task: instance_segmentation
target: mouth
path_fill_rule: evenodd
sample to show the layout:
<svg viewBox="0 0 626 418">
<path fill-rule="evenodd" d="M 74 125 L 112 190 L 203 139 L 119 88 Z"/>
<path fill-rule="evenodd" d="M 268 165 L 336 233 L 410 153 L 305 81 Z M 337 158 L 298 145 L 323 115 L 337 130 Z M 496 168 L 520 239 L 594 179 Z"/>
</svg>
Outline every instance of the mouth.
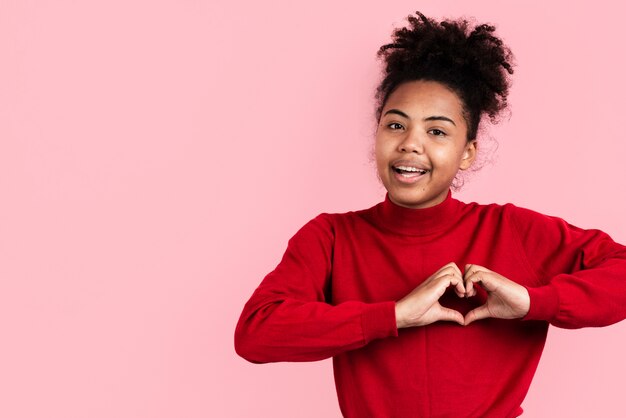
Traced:
<svg viewBox="0 0 626 418">
<path fill-rule="evenodd" d="M 396 173 L 408 176 L 422 175 L 429 171 L 429 170 L 424 169 L 416 167 L 398 165 L 400 166 L 393 166 L 392 168 Z"/>
<path fill-rule="evenodd" d="M 398 164 L 391 167 L 395 174 L 396 179 L 403 183 L 411 184 L 417 181 L 421 178 L 426 174 L 430 172 L 430 170 L 423 168 L 410 165 Z"/>
</svg>

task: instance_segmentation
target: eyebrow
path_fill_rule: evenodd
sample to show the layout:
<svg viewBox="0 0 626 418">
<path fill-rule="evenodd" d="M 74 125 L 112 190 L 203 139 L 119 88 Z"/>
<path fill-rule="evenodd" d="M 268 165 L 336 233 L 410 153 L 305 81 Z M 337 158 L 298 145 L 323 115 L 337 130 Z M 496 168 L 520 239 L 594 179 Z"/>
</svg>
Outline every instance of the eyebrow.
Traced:
<svg viewBox="0 0 626 418">
<path fill-rule="evenodd" d="M 430 121 L 437 120 L 446 121 L 451 123 L 455 126 L 456 126 L 455 122 L 451 119 L 447 117 L 443 116 L 431 116 L 423 119 L 425 120 L 423 121 Z"/>
<path fill-rule="evenodd" d="M 410 119 L 410 117 L 405 113 L 397 109 L 391 109 L 386 112 L 385 112 L 383 116 L 385 116 L 388 114 L 396 114 L 401 116 L 407 119 Z"/>
<path fill-rule="evenodd" d="M 437 120 L 450 122 L 451 123 L 456 127 L 456 123 L 451 119 L 445 116 L 440 116 L 436 115 L 438 116 L 430 116 L 423 119 L 425 121 L 433 121 Z M 387 115 L 388 114 L 396 114 L 403 117 L 407 119 L 411 119 L 407 114 L 397 109 L 391 109 L 386 112 L 385 112 L 383 116 Z"/>
</svg>

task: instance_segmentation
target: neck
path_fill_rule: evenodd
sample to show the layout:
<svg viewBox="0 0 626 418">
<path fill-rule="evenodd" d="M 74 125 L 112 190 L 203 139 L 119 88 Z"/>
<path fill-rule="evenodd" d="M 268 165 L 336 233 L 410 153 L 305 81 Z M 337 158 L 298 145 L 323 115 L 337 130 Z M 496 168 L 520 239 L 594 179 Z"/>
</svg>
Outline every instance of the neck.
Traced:
<svg viewBox="0 0 626 418">
<path fill-rule="evenodd" d="M 461 202 L 451 197 L 451 191 L 449 191 L 446 197 L 441 203 L 425 208 L 414 209 L 398 205 L 391 200 L 388 193 L 385 198 L 385 201 L 378 205 L 377 209 L 377 213 L 380 220 L 387 229 L 402 235 L 423 235 L 436 232 L 448 226 L 456 221 Z"/>
</svg>

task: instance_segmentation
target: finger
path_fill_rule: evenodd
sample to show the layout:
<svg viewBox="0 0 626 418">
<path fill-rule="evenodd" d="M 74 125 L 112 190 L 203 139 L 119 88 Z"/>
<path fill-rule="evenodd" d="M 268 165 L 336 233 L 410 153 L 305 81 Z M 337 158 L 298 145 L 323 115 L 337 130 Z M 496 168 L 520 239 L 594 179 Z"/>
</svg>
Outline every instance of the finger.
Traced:
<svg viewBox="0 0 626 418">
<path fill-rule="evenodd" d="M 481 265 L 475 264 L 466 264 L 465 267 L 465 273 L 467 274 L 469 270 L 474 271 L 482 271 L 491 272 L 491 270 L 490 270 L 485 267 Z"/>
<path fill-rule="evenodd" d="M 468 281 L 467 278 L 473 274 L 475 270 L 473 270 L 473 268 L 474 264 L 465 264 L 464 270 L 465 270 L 463 275 L 465 284 L 466 292 L 466 296 L 467 298 L 475 296 L 476 292 L 473 287 L 473 283 Z"/>
<path fill-rule="evenodd" d="M 452 271 L 452 275 L 450 279 L 450 285 L 454 286 L 455 293 L 460 297 L 465 297 L 466 292 L 465 285 L 464 281 L 459 269 L 457 268 Z"/>
<path fill-rule="evenodd" d="M 466 272 L 464 277 L 466 292 L 468 297 L 472 297 L 476 295 L 476 290 L 474 284 L 475 283 L 480 281 L 480 274 L 478 270 L 471 268 Z"/>
<path fill-rule="evenodd" d="M 442 274 L 449 273 L 453 273 L 455 272 L 462 276 L 462 274 L 458 266 L 454 262 L 450 262 L 440 268 L 433 276 L 438 276 Z"/>
<path fill-rule="evenodd" d="M 464 320 L 466 326 L 475 321 L 487 318 L 492 317 L 488 308 L 486 304 L 478 307 L 469 312 L 465 316 Z"/>
<path fill-rule="evenodd" d="M 468 277 L 472 275 L 481 270 L 480 266 L 479 266 L 475 264 L 466 264 L 464 273 L 463 275 L 464 277 Z"/>
<path fill-rule="evenodd" d="M 477 270 L 466 279 L 466 288 L 469 282 L 472 286 L 476 283 L 480 283 L 481 287 L 485 289 L 489 293 L 496 291 L 501 283 L 500 276 L 489 271 L 483 271 Z"/>
<path fill-rule="evenodd" d="M 462 277 L 463 275 L 460 269 L 456 263 L 454 262 L 452 262 L 448 264 L 448 265 L 453 268 L 456 273 L 458 273 L 458 275 Z"/>
<path fill-rule="evenodd" d="M 455 291 L 458 297 L 462 298 L 467 297 L 467 291 L 465 287 L 465 283 L 463 279 L 463 275 L 456 263 L 452 263 L 453 265 L 454 271 L 456 276 L 459 277 L 460 281 L 455 287 Z"/>
<path fill-rule="evenodd" d="M 446 281 L 445 287 L 453 286 L 456 293 L 458 297 L 465 297 L 466 293 L 465 284 L 462 276 L 459 270 L 451 269 L 440 278 Z"/>
<path fill-rule="evenodd" d="M 465 268 L 465 273 L 466 275 L 471 268 L 472 268 L 473 264 L 465 264 L 464 270 Z"/>
<path fill-rule="evenodd" d="M 465 279 L 465 283 L 466 295 L 467 297 L 471 297 L 475 296 L 476 292 L 476 291 L 474 288 L 473 282 L 467 279 Z"/>
<path fill-rule="evenodd" d="M 466 264 L 465 268 L 465 272 L 463 276 L 465 278 L 471 277 L 472 276 L 478 273 L 492 273 L 492 271 L 485 268 L 485 267 L 475 264 Z"/>
<path fill-rule="evenodd" d="M 453 286 L 457 294 L 464 295 L 465 293 L 465 288 L 463 279 L 459 275 L 452 272 L 448 272 L 441 275 L 435 278 L 435 282 L 433 284 L 435 287 L 438 298 L 442 296 L 445 292 L 448 287 Z"/>
<path fill-rule="evenodd" d="M 465 319 L 461 313 L 453 309 L 446 308 L 438 304 L 437 311 L 437 315 L 438 320 L 455 322 L 461 325 L 465 325 Z"/>
<path fill-rule="evenodd" d="M 488 292 L 492 292 L 497 290 L 499 286 L 502 282 L 502 276 L 489 270 L 480 270 L 480 266 L 471 271 L 470 275 L 466 277 L 466 288 L 469 284 L 473 287 L 475 283 L 480 283 L 481 287 L 485 289 Z"/>
<path fill-rule="evenodd" d="M 459 281 L 455 287 L 454 288 L 456 295 L 460 298 L 465 298 L 467 295 L 464 284 L 463 280 L 459 280 Z"/>
</svg>

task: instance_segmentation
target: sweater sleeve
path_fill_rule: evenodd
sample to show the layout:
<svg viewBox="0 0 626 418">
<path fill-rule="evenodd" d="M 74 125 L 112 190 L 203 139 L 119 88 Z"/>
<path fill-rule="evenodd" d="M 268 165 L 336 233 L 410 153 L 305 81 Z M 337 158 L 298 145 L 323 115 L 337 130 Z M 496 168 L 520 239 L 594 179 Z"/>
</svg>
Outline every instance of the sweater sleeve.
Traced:
<svg viewBox="0 0 626 418">
<path fill-rule="evenodd" d="M 511 205 L 511 217 L 526 257 L 531 268 L 537 274 L 537 282 L 532 286 L 526 286 L 530 297 L 530 309 L 524 320 L 545 320 L 558 327 L 567 328 L 596 327 L 610 325 L 626 318 L 626 247 L 617 243 L 607 234 L 599 230 L 578 228 L 557 217 L 543 215 L 536 212 Z"/>
<path fill-rule="evenodd" d="M 256 363 L 283 361 L 314 361 L 334 356 L 345 351 L 362 347 L 375 339 L 397 335 L 394 301 L 371 303 L 349 301 L 335 305 L 329 304 L 334 237 L 331 216 L 323 213 L 306 224 L 289 241 L 287 249 L 281 261 L 275 269 L 265 277 L 244 307 L 235 330 L 235 348 L 238 354 L 249 361 Z"/>
</svg>

